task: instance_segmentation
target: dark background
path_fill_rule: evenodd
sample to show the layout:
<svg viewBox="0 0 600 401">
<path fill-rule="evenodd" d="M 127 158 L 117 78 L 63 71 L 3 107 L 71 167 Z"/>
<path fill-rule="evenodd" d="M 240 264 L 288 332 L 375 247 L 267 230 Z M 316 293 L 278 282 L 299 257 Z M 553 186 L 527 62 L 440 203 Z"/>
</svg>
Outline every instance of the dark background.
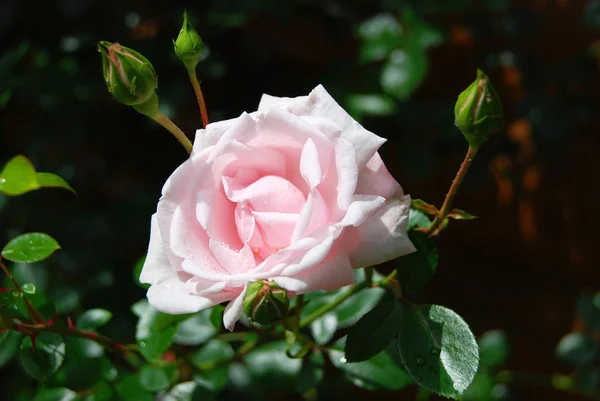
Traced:
<svg viewBox="0 0 600 401">
<path fill-rule="evenodd" d="M 407 194 L 440 205 L 466 150 L 466 143 L 453 124 L 453 106 L 458 93 L 474 79 L 477 67 L 487 71 L 505 106 L 505 127 L 482 148 L 454 204 L 480 217 L 475 221 L 455 222 L 441 235 L 439 272 L 423 295 L 423 301 L 445 305 L 462 315 L 477 335 L 489 329 L 505 329 L 512 345 L 509 369 L 568 374 L 571 368 L 555 359 L 554 348 L 564 334 L 579 327 L 573 308 L 579 295 L 600 288 L 597 260 L 600 193 L 600 151 L 598 103 L 600 99 L 600 1 L 568 0 L 397 0 L 301 0 L 121 1 L 67 0 L 37 1 L 0 0 L 0 164 L 17 154 L 25 154 L 39 170 L 60 174 L 77 190 L 77 198 L 61 190 L 46 190 L 11 199 L 0 197 L 0 243 L 24 231 L 44 231 L 54 236 L 64 248 L 44 266 L 16 266 L 17 273 L 52 295 L 65 314 L 97 306 L 115 311 L 115 322 L 109 329 L 114 337 L 130 342 L 135 321 L 128 307 L 145 294 L 133 281 L 133 266 L 146 251 L 150 222 L 163 182 L 187 155 L 163 128 L 110 98 L 103 83 L 97 40 L 117 41 L 139 51 L 151 60 L 159 74 L 159 94 L 163 110 L 191 137 L 200 124 L 197 106 L 184 69 L 173 54 L 171 41 L 178 34 L 182 11 L 186 8 L 209 50 L 198 69 L 211 121 L 238 116 L 243 111 L 254 111 L 262 92 L 287 96 L 305 95 L 320 82 L 369 129 L 389 140 L 379 152 Z M 410 33 L 409 13 L 428 26 L 436 38 L 434 46 L 406 47 L 410 60 L 404 66 L 408 84 L 400 88 L 382 86 L 379 79 L 387 61 L 365 61 L 366 41 L 360 34 L 360 23 L 386 12 Z M 516 386 L 517 399 L 546 400 L 580 400 L 553 390 Z M 386 104 L 367 112 L 352 102 L 352 95 L 374 94 Z M 10 366 L 2 370 L 2 378 L 23 376 Z M 22 379 L 7 381 L 6 394 L 24 383 Z M 373 399 L 374 393 L 360 392 L 362 399 Z"/>
</svg>

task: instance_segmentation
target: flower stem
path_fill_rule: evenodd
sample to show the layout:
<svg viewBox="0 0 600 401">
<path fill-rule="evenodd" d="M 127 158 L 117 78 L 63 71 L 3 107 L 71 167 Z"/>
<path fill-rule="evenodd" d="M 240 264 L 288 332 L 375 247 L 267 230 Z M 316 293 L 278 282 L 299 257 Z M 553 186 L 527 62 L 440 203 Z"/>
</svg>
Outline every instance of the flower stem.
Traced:
<svg viewBox="0 0 600 401">
<path fill-rule="evenodd" d="M 441 209 L 429 227 L 428 232 L 430 236 L 438 235 L 440 226 L 443 223 L 451 209 L 454 198 L 462 181 L 466 175 L 479 148 L 477 147 L 470 146 L 456 176 L 453 181 L 451 186 L 447 194 Z"/>
<path fill-rule="evenodd" d="M 201 114 L 202 122 L 204 129 L 209 124 L 206 106 L 201 88 L 200 83 L 197 78 L 195 67 L 193 68 L 188 68 L 188 74 L 195 93 Z"/>
<path fill-rule="evenodd" d="M 159 111 L 159 112 L 150 117 L 152 118 L 175 136 L 176 139 L 183 145 L 187 152 L 191 154 L 193 146 L 189 139 L 185 135 L 181 129 L 176 125 L 167 117 L 163 113 Z"/>
</svg>

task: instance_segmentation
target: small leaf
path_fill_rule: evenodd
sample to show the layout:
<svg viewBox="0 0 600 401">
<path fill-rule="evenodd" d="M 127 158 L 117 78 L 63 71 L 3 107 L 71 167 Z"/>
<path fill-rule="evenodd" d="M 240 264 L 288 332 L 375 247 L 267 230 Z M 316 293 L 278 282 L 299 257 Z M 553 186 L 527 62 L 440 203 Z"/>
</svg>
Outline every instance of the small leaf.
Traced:
<svg viewBox="0 0 600 401">
<path fill-rule="evenodd" d="M 149 361 L 153 361 L 160 357 L 171 345 L 176 328 L 175 325 L 162 330 L 152 333 L 148 337 L 138 340 L 139 352 Z"/>
<path fill-rule="evenodd" d="M 26 373 L 39 380 L 43 380 L 53 375 L 63 363 L 65 355 L 65 344 L 59 335 L 51 333 L 40 333 L 36 339 L 36 350 L 32 348 L 31 336 L 24 337 L 20 347 L 20 358 L 21 364 Z"/>
<path fill-rule="evenodd" d="M 569 333 L 562 338 L 556 348 L 556 354 L 559 359 L 570 363 L 576 366 L 584 365 L 594 360 L 599 351 L 599 345 L 591 338 L 584 333 L 580 332 L 572 332 L 574 333 Z"/>
<path fill-rule="evenodd" d="M 140 287 L 147 290 L 150 286 L 149 284 L 141 283 L 139 279 L 146 258 L 144 256 L 136 262 L 136 263 L 133 270 L 133 274 L 134 282 Z"/>
<path fill-rule="evenodd" d="M 33 295 L 36 293 L 36 288 L 34 284 L 32 283 L 26 283 L 21 286 L 21 287 L 24 293 L 28 294 Z"/>
<path fill-rule="evenodd" d="M 234 352 L 230 344 L 221 340 L 211 340 L 192 356 L 192 361 L 194 365 L 202 369 L 207 364 L 221 363 L 232 360 Z M 228 368 L 227 364 L 213 368 L 204 370 L 201 374 L 194 375 L 194 379 L 196 383 L 200 384 L 207 389 L 215 392 L 220 390 L 227 386 L 228 376 Z"/>
<path fill-rule="evenodd" d="M 316 343 L 320 345 L 324 345 L 328 343 L 333 337 L 337 329 L 337 315 L 334 313 L 327 313 L 321 317 L 313 322 L 310 326 L 311 333 Z"/>
<path fill-rule="evenodd" d="M 408 232 L 409 237 L 415 247 L 417 251 L 394 260 L 398 274 L 397 278 L 403 292 L 410 293 L 415 293 L 421 290 L 429 281 L 433 276 L 436 270 L 438 261 L 438 254 L 437 249 L 431 238 L 425 233 L 413 230 Z"/>
<path fill-rule="evenodd" d="M 286 347 L 286 342 L 271 342 L 260 346 L 248 354 L 245 358 L 247 367 L 250 373 L 251 381 L 265 388 L 278 391 L 287 394 L 293 391 L 299 374 L 302 368 L 302 360 L 289 358 L 285 353 Z"/>
<path fill-rule="evenodd" d="M 17 332 L 13 331 L 6 331 L 0 335 L 0 368 L 4 366 L 10 362 L 17 353 L 19 349 L 19 344 L 21 340 L 21 334 Z"/>
<path fill-rule="evenodd" d="M 285 334 L 287 345 L 286 351 L 286 355 L 290 358 L 296 358 L 294 359 L 302 358 L 308 354 L 311 350 L 312 343 L 309 338 L 305 335 L 301 333 L 295 333 L 292 331 L 286 331 Z"/>
<path fill-rule="evenodd" d="M 413 230 L 417 228 L 428 228 L 431 222 L 427 215 L 421 211 L 413 208 L 409 213 L 409 222 L 407 228 L 409 230 Z"/>
<path fill-rule="evenodd" d="M 0 173 L 0 191 L 7 195 L 12 196 L 20 195 L 39 188 L 39 184 L 37 181 L 35 168 L 26 157 L 20 155 L 15 157 L 8 162 Z"/>
<path fill-rule="evenodd" d="M 400 46 L 401 42 L 401 38 L 402 28 L 395 16 L 386 13 L 377 15 L 362 22 L 358 29 L 358 35 L 364 41 L 359 52 L 359 59 L 364 62 L 380 61 L 386 58 L 392 51 Z"/>
<path fill-rule="evenodd" d="M 19 236 L 10 241 L 4 248 L 2 252 L 3 257 L 14 262 L 31 263 L 37 262 L 46 259 L 57 250 L 61 249 L 56 240 L 44 233 L 28 233 Z"/>
<path fill-rule="evenodd" d="M 381 86 L 386 93 L 400 100 L 407 100 L 422 82 L 428 70 L 428 61 L 423 49 L 417 45 L 412 44 L 404 47 L 403 49 L 396 49 L 391 53 L 388 61 L 384 66 L 381 72 L 380 79 Z"/>
<path fill-rule="evenodd" d="M 384 94 L 355 94 L 347 96 L 347 108 L 353 115 L 380 116 L 387 116 L 395 113 L 397 107 L 397 102 L 392 98 Z"/>
<path fill-rule="evenodd" d="M 436 305 L 427 305 L 409 306 L 405 305 L 401 329 L 398 338 L 398 349 L 404 365 L 411 376 L 419 385 L 436 394 L 451 398 L 458 399 L 473 381 L 479 364 L 478 347 L 474 337 L 466 323 L 454 312 L 444 307 Z"/>
<path fill-rule="evenodd" d="M 448 213 L 447 217 L 450 218 L 457 220 L 469 220 L 476 219 L 477 217 L 463 210 L 454 208 L 450 213 Z"/>
<path fill-rule="evenodd" d="M 380 389 L 391 390 L 397 390 L 414 383 L 414 382 L 401 365 L 397 356 L 396 344 L 392 342 L 388 344 L 386 349 L 378 354 L 374 357 L 368 360 L 356 363 L 348 363 L 342 350 L 346 339 L 345 337 L 336 342 L 329 352 L 329 356 L 334 366 L 343 371 L 350 382 L 359 387 L 370 390 Z"/>
<path fill-rule="evenodd" d="M 436 206 L 430 204 L 420 199 L 413 199 L 411 204 L 411 208 L 422 212 L 429 215 L 436 216 L 439 212 L 439 211 Z"/>
<path fill-rule="evenodd" d="M 142 385 L 139 375 L 130 375 L 120 380 L 115 384 L 116 390 L 123 400 L 132 401 L 154 401 L 155 398 L 152 393 L 145 389 Z"/>
<path fill-rule="evenodd" d="M 83 330 L 93 330 L 99 327 L 103 326 L 109 322 L 112 317 L 112 312 L 104 309 L 90 309 L 85 312 L 81 315 L 77 321 L 77 327 Z"/>
<path fill-rule="evenodd" d="M 193 314 L 189 314 L 171 315 L 159 312 L 151 306 L 149 304 L 147 300 L 142 300 L 134 304 L 131 309 L 134 314 L 139 317 L 136 327 L 136 339 L 139 340 L 147 338 L 154 333 L 170 327 L 174 327 L 179 323 L 193 316 Z"/>
<path fill-rule="evenodd" d="M 509 350 L 508 341 L 505 333 L 499 330 L 492 330 L 485 332 L 478 340 L 480 355 L 480 364 L 489 368 L 494 368 L 499 367 L 505 363 L 508 357 Z"/>
<path fill-rule="evenodd" d="M 166 389 L 170 384 L 169 380 L 165 373 L 161 368 L 155 366 L 147 365 L 141 368 L 139 376 L 142 387 L 149 391 L 154 392 L 160 391 Z"/>
<path fill-rule="evenodd" d="M 77 398 L 77 393 L 67 388 L 53 388 L 49 389 L 41 389 L 36 395 L 33 401 L 71 401 Z"/>
<path fill-rule="evenodd" d="M 375 356 L 385 349 L 396 334 L 400 328 L 403 309 L 399 303 L 394 300 L 382 302 L 359 320 L 355 325 L 350 328 L 345 345 L 345 355 L 347 362 L 358 362 L 367 360 Z"/>
<path fill-rule="evenodd" d="M 64 179 L 57 175 L 51 173 L 37 172 L 36 176 L 38 184 L 42 187 L 51 187 L 67 189 L 68 190 L 75 194 L 74 190 Z"/>
<path fill-rule="evenodd" d="M 178 324 L 176 332 L 174 336 L 173 342 L 177 344 L 188 345 L 199 345 L 204 343 L 219 333 L 219 329 L 215 328 L 211 322 L 211 314 L 214 312 L 210 309 L 205 309 L 198 312 L 191 317 Z"/>
</svg>

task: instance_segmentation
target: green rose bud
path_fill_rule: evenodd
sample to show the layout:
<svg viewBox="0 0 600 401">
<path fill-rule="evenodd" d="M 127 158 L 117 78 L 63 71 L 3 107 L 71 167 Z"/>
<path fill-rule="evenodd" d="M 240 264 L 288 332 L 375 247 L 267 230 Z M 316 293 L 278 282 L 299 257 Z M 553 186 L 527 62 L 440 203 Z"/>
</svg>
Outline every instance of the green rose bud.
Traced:
<svg viewBox="0 0 600 401">
<path fill-rule="evenodd" d="M 155 93 L 157 86 L 157 75 L 155 70 L 151 63 L 143 56 L 134 50 L 124 47 L 117 43 L 112 43 L 104 41 L 98 43 L 98 49 L 102 55 L 104 76 L 109 92 L 120 102 L 126 105 L 134 106 L 138 106 L 156 98 Z"/>
<path fill-rule="evenodd" d="M 273 325 L 283 320 L 287 315 L 289 302 L 286 290 L 279 287 L 275 282 L 258 281 L 249 285 L 244 301 L 244 311 L 252 322 L 264 326 L 268 326 Z"/>
<path fill-rule="evenodd" d="M 477 148 L 484 142 L 494 133 L 500 129 L 503 123 L 503 111 L 501 102 L 497 93 L 485 73 L 478 69 L 476 80 L 459 95 L 454 110 L 456 126 L 461 130 L 471 147 Z"/>
<path fill-rule="evenodd" d="M 188 69 L 194 69 L 199 62 L 200 56 L 203 51 L 204 47 L 201 37 L 188 20 L 187 12 L 184 12 L 184 19 L 182 27 L 178 36 L 174 43 L 175 53 L 181 60 Z"/>
</svg>

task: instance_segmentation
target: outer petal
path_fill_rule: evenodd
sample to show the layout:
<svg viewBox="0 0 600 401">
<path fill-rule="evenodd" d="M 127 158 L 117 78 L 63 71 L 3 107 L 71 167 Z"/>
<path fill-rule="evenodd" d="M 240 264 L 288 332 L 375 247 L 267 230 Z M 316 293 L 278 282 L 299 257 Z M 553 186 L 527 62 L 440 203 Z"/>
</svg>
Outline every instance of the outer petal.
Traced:
<svg viewBox="0 0 600 401">
<path fill-rule="evenodd" d="M 237 297 L 226 306 L 223 317 L 223 321 L 224 325 L 228 330 L 233 331 L 234 326 L 237 321 L 241 317 L 243 310 L 243 300 L 246 294 L 247 290 L 247 283 L 243 289 Z"/>
<path fill-rule="evenodd" d="M 358 227 L 348 227 L 344 238 L 346 246 L 349 251 L 350 260 L 353 268 L 358 268 L 375 265 L 416 251 L 407 234 L 407 227 L 411 202 L 410 196 L 406 195 L 389 199 L 379 212 Z"/>
<path fill-rule="evenodd" d="M 158 284 L 152 285 L 147 293 L 149 303 L 156 309 L 164 313 L 173 314 L 178 314 L 193 313 L 225 301 L 232 299 L 232 293 L 226 292 L 219 293 L 202 296 L 191 295 L 183 282 L 178 277 L 174 277 Z"/>
<path fill-rule="evenodd" d="M 333 290 L 355 282 L 352 268 L 347 253 L 339 249 L 339 252 L 335 253 L 319 264 L 309 269 L 304 270 L 291 277 L 280 276 L 272 278 L 278 285 L 287 290 L 297 294 L 301 294 L 312 291 L 323 290 Z"/>
<path fill-rule="evenodd" d="M 375 153 L 363 169 L 359 172 L 358 183 L 355 194 L 376 195 L 381 196 L 387 199 L 399 193 L 402 194 L 402 189 L 396 180 L 391 176 L 378 153 Z"/>
<path fill-rule="evenodd" d="M 158 221 L 156 213 L 151 217 L 151 225 L 149 245 L 147 256 L 145 261 L 139 278 L 142 283 L 155 284 L 165 280 L 168 278 L 176 276 L 176 271 L 170 264 L 165 251 L 165 244 L 163 243 L 160 231 L 158 227 Z"/>
</svg>

